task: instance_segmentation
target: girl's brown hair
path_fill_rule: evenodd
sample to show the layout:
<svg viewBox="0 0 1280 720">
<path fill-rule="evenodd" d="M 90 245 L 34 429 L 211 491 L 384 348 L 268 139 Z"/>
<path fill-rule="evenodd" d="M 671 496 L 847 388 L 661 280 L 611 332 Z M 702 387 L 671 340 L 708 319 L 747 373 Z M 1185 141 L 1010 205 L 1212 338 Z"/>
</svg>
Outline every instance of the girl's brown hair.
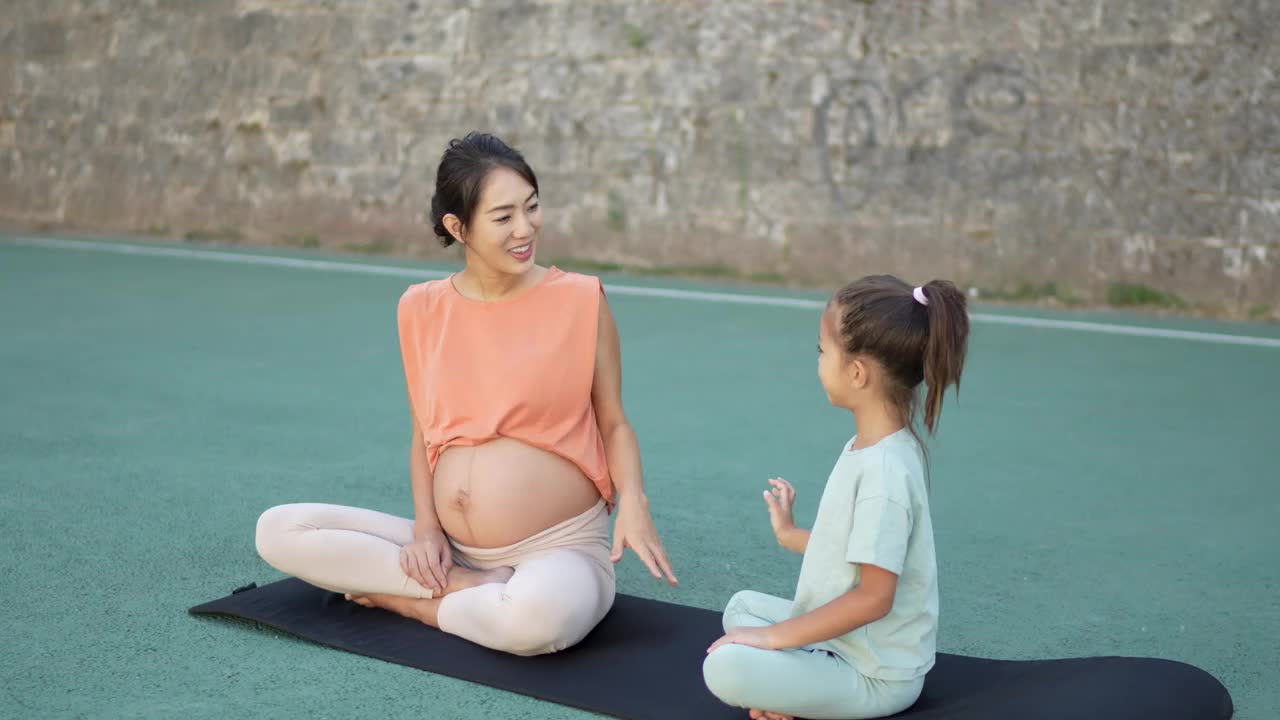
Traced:
<svg viewBox="0 0 1280 720">
<path fill-rule="evenodd" d="M 835 293 L 830 303 L 836 312 L 836 326 L 841 347 L 847 355 L 864 354 L 876 359 L 887 373 L 889 397 L 900 414 L 900 421 L 914 433 L 918 399 L 917 389 L 922 382 L 928 384 L 923 421 L 930 434 L 934 433 L 941 411 L 944 392 L 949 385 L 959 386 L 965 359 L 969 329 L 966 298 L 950 281 L 932 280 L 918 290 L 927 305 L 917 299 L 915 288 L 893 275 L 866 276 L 851 283 Z"/>
</svg>

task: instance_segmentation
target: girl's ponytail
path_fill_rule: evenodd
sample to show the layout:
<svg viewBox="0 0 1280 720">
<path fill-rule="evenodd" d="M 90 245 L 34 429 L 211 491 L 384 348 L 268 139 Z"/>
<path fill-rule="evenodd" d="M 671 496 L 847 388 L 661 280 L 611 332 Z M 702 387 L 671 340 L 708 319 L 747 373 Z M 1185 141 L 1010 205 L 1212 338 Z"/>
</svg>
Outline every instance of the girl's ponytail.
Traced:
<svg viewBox="0 0 1280 720">
<path fill-rule="evenodd" d="M 944 392 L 948 386 L 954 384 L 958 390 L 965 360 L 969 327 L 966 298 L 953 283 L 943 280 L 933 280 L 913 291 L 913 299 L 919 303 L 923 297 L 927 312 L 929 328 L 924 350 L 923 374 L 927 389 L 924 418 L 925 426 L 931 434 L 935 431 L 942 408 Z"/>
</svg>

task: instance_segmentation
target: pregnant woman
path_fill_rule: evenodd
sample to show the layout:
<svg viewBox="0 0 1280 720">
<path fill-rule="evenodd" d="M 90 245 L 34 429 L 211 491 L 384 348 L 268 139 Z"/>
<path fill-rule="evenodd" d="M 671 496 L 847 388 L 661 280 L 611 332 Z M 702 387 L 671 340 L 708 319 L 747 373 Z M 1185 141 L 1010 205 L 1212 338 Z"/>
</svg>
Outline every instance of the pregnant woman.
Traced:
<svg viewBox="0 0 1280 720">
<path fill-rule="evenodd" d="M 365 605 L 385 608 L 490 648 L 525 656 L 553 652 L 575 645 L 607 614 L 615 595 L 614 565 L 629 546 L 656 577 L 676 582 L 644 496 L 637 439 L 622 410 L 619 336 L 598 279 L 534 264 L 542 215 L 536 176 L 520 154 L 492 135 L 474 133 L 450 143 L 439 166 L 432 206 L 434 229 L 444 245 L 463 244 L 466 268 L 446 278 L 411 286 L 399 300 L 398 328 L 412 420 L 410 466 L 414 519 L 358 508 L 314 503 L 282 505 L 267 510 L 257 522 L 257 551 L 272 567 Z M 611 510 L 616 515 L 612 545 L 607 521 Z"/>
</svg>

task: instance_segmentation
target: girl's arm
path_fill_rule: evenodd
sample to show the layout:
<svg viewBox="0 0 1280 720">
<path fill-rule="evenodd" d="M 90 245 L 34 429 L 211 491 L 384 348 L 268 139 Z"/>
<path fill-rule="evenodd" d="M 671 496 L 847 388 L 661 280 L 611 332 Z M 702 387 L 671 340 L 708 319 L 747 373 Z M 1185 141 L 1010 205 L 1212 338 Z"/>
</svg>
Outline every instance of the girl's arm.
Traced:
<svg viewBox="0 0 1280 720">
<path fill-rule="evenodd" d="M 860 581 L 858 587 L 836 598 L 830 602 L 808 613 L 769 627 L 771 649 L 782 649 L 800 647 L 832 639 L 838 637 L 883 617 L 892 609 L 898 575 L 874 565 L 860 564 Z"/>
<path fill-rule="evenodd" d="M 789 528 L 775 533 L 779 544 L 784 548 L 798 554 L 803 554 L 807 548 L 811 532 L 810 530 L 796 527 L 794 525 Z"/>
<path fill-rule="evenodd" d="M 625 415 L 622 404 L 620 344 L 615 322 L 603 295 L 600 299 L 596 361 L 591 395 L 611 477 L 618 494 L 613 546 L 611 558 L 615 563 L 621 560 L 624 547 L 630 547 L 644 563 L 655 578 L 665 578 L 673 587 L 677 582 L 649 511 L 648 500 L 644 493 L 640 456 L 637 438 Z"/>
<path fill-rule="evenodd" d="M 780 546 L 795 553 L 803 554 L 807 548 L 810 536 L 810 530 L 796 527 L 794 523 L 793 508 L 796 493 L 794 487 L 783 478 L 771 478 L 768 482 L 772 488 L 763 493 L 769 512 L 771 525 Z"/>
<path fill-rule="evenodd" d="M 723 644 L 735 643 L 773 650 L 801 647 L 833 639 L 888 615 L 892 607 L 898 575 L 877 566 L 863 563 L 860 567 L 860 584 L 853 590 L 808 613 L 768 627 L 746 627 L 734 629 L 715 642 L 707 651 L 712 652 Z"/>
</svg>

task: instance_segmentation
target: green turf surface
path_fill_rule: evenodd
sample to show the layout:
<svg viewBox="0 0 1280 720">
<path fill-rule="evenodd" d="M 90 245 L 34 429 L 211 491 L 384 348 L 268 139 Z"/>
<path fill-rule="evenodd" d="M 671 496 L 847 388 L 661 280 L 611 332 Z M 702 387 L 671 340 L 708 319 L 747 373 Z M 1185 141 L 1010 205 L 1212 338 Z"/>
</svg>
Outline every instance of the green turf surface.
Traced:
<svg viewBox="0 0 1280 720">
<path fill-rule="evenodd" d="M 223 717 L 233 713 L 278 717 L 587 718 L 586 713 L 319 647 L 245 624 L 189 617 L 184 610 L 247 582 L 279 578 L 253 552 L 253 522 L 268 505 L 296 501 L 340 502 L 408 515 L 407 418 L 395 331 L 395 304 L 410 278 L 14 245 L 0 240 L 0 525 L 8 548 L 0 557 L 7 600 L 0 657 L 3 714 L 36 717 Z M 940 651 L 1013 658 L 1117 654 L 1165 657 L 1197 664 L 1224 680 L 1243 719 L 1280 717 L 1280 558 L 1280 479 L 1275 410 L 1280 399 L 1280 350 L 978 323 L 959 403 L 950 395 L 933 453 L 934 513 L 942 586 Z M 811 522 L 826 474 L 852 427 L 848 415 L 827 407 L 815 376 L 816 310 L 615 295 L 610 298 L 623 337 L 626 408 L 640 439 L 652 508 L 682 584 L 675 591 L 657 584 L 630 555 L 619 570 L 621 591 L 714 609 L 742 587 L 789 595 L 800 561 L 775 547 L 759 495 L 766 477 L 782 474 L 799 486 L 798 518 Z M 1276 338 L 1275 327 L 1111 316 L 1116 322 Z M 699 289 L 710 286 L 631 278 L 624 283 Z M 353 262 L 426 268 L 414 263 L 360 259 Z M 313 257 L 254 251 L 264 257 Z"/>
</svg>

